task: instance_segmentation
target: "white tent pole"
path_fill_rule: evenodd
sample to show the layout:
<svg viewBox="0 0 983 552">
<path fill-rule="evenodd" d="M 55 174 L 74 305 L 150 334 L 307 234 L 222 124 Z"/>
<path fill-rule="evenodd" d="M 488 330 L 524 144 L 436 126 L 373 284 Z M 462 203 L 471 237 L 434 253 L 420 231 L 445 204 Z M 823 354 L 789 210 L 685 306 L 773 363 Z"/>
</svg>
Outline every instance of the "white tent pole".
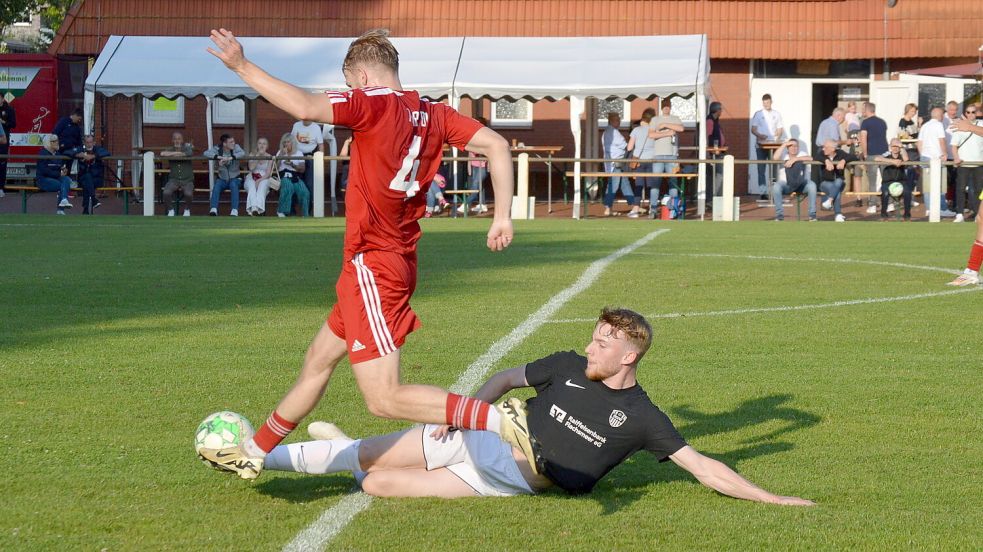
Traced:
<svg viewBox="0 0 983 552">
<path fill-rule="evenodd" d="M 84 119 L 83 124 L 84 134 L 94 134 L 94 109 L 95 93 L 89 90 L 85 90 L 83 96 L 83 103 Z"/>
<path fill-rule="evenodd" d="M 697 90 L 697 119 L 699 132 L 698 141 L 698 159 L 706 159 L 707 138 L 706 129 L 707 106 L 705 92 L 702 86 Z M 704 162 L 699 164 L 697 195 L 697 213 L 701 221 L 704 220 L 705 215 L 707 191 L 706 168 L 707 166 Z M 716 170 L 715 165 L 712 170 Z"/>
<path fill-rule="evenodd" d="M 334 132 L 334 125 L 325 123 L 322 127 L 322 137 L 324 142 L 327 146 L 329 155 L 334 158 L 338 153 L 338 148 L 336 138 Z M 333 217 L 337 215 L 336 183 L 337 177 L 337 160 L 330 160 L 330 185 L 331 213 Z"/>
<path fill-rule="evenodd" d="M 459 163 L 455 161 L 451 163 L 451 178 L 453 183 L 453 189 L 457 191 L 459 184 L 458 178 L 459 168 Z M 450 105 L 455 111 L 459 111 L 461 97 L 455 93 L 450 95 Z M 456 147 L 452 147 L 451 151 L 452 157 L 458 157 L 458 150 Z M 463 195 L 461 199 L 466 199 Z M 464 209 L 468 209 L 466 205 Z"/>
<path fill-rule="evenodd" d="M 132 155 L 136 156 L 142 154 L 143 142 L 143 96 L 140 94 L 134 94 L 132 101 L 132 107 L 133 111 L 131 135 Z M 141 185 L 140 172 L 141 174 L 141 162 L 134 159 L 131 163 L 131 176 L 132 182 L 131 186 L 135 189 L 139 189 Z M 141 194 L 135 194 L 139 197 Z"/>
<path fill-rule="evenodd" d="M 207 96 L 206 97 L 206 111 L 205 109 L 206 126 L 207 148 L 211 148 L 213 144 L 212 104 L 212 98 Z M 214 162 L 210 160 L 208 164 L 209 192 L 210 194 L 214 186 Z"/>
<path fill-rule="evenodd" d="M 569 100 L 570 104 L 570 125 L 574 140 L 574 158 L 581 158 L 581 130 L 580 117 L 584 110 L 584 98 L 576 96 L 570 96 Z M 573 183 L 574 191 L 573 212 L 572 217 L 575 219 L 580 219 L 581 187 L 581 165 L 580 161 L 574 161 L 574 178 Z"/>
</svg>

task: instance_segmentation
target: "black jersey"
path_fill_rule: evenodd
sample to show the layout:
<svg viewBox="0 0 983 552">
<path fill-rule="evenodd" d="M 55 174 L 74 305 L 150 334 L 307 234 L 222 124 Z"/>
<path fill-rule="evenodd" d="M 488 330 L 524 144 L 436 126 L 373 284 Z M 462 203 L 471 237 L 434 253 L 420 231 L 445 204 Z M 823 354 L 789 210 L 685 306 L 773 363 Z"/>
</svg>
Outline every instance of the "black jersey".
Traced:
<svg viewBox="0 0 983 552">
<path fill-rule="evenodd" d="M 662 461 L 687 445 L 665 414 L 654 404 L 639 385 L 619 390 L 611 389 L 602 383 L 589 380 L 585 373 L 587 359 L 572 351 L 557 353 L 526 365 L 526 381 L 537 390 L 537 396 L 527 401 L 529 430 L 536 440 L 544 474 L 559 487 L 571 493 L 588 493 L 599 480 L 617 465 L 641 449 L 649 450 Z"/>
</svg>

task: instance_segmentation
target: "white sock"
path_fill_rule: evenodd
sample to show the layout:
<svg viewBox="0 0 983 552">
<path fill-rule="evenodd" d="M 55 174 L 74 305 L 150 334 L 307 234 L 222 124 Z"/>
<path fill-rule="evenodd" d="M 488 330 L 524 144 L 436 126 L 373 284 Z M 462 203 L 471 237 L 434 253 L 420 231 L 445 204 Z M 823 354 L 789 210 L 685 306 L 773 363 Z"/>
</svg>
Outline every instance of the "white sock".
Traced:
<svg viewBox="0 0 983 552">
<path fill-rule="evenodd" d="M 255 442 L 253 438 L 249 438 L 242 446 L 244 452 L 250 457 L 255 458 L 263 458 L 267 456 L 267 453 L 260 448 Z"/>
<path fill-rule="evenodd" d="M 501 420 L 501 416 L 494 404 L 489 409 L 486 420 L 486 430 L 500 435 Z"/>
<path fill-rule="evenodd" d="M 969 275 L 975 276 L 978 275 L 978 272 L 970 269 L 968 268 L 967 267 L 964 271 L 964 274 Z"/>
<path fill-rule="evenodd" d="M 354 473 L 362 471 L 358 458 L 358 451 L 361 440 L 352 441 L 346 440 L 331 440 L 329 441 L 314 441 L 277 446 L 266 458 L 265 468 L 280 471 L 291 471 L 312 474 L 326 474 L 349 471 Z"/>
</svg>

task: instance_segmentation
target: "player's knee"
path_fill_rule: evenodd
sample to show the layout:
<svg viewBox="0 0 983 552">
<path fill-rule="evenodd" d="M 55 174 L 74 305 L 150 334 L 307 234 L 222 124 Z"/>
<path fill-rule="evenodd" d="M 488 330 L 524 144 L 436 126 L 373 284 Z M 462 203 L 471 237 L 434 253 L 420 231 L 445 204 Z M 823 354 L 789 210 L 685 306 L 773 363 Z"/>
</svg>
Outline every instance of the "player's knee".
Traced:
<svg viewBox="0 0 983 552">
<path fill-rule="evenodd" d="M 366 406 L 371 414 L 377 417 L 394 419 L 399 417 L 396 410 L 394 401 L 386 394 L 377 391 L 373 393 L 365 395 Z"/>
<path fill-rule="evenodd" d="M 395 486 L 392 480 L 391 475 L 383 471 L 370 473 L 366 475 L 362 482 L 362 490 L 367 494 L 378 497 L 390 497 L 394 496 Z"/>
</svg>

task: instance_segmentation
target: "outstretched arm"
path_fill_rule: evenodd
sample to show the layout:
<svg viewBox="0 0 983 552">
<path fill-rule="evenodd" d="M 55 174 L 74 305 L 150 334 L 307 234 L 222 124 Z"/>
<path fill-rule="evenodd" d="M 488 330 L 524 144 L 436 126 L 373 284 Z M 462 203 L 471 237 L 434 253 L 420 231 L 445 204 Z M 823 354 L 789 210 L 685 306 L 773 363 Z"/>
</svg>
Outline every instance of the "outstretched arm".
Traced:
<svg viewBox="0 0 983 552">
<path fill-rule="evenodd" d="M 478 399 L 491 403 L 495 402 L 509 391 L 513 389 L 524 387 L 528 387 L 525 374 L 525 365 L 518 367 L 502 371 L 497 373 L 488 379 L 484 385 L 475 393 L 474 397 Z"/>
<path fill-rule="evenodd" d="M 230 31 L 224 29 L 212 30 L 210 37 L 218 49 L 207 48 L 208 52 L 219 58 L 228 68 L 236 73 L 242 80 L 270 102 L 297 119 L 333 123 L 333 110 L 328 96 L 324 94 L 313 94 L 274 77 L 247 59 L 241 45 Z"/>
<path fill-rule="evenodd" d="M 488 158 L 488 167 L 491 178 L 495 196 L 495 206 L 494 219 L 487 235 L 487 246 L 494 251 L 501 251 L 510 245 L 513 237 L 513 231 L 511 217 L 511 207 L 514 190 L 514 178 L 511 152 L 508 142 L 499 134 L 486 127 L 482 127 L 475 133 L 466 146 L 466 150 Z"/>
<path fill-rule="evenodd" d="M 669 457 L 672 461 L 695 476 L 702 484 L 723 494 L 736 498 L 773 504 L 807 506 L 815 505 L 812 501 L 797 497 L 776 495 L 764 490 L 745 479 L 723 463 L 703 455 L 698 452 L 690 446 L 686 446 Z"/>
</svg>

